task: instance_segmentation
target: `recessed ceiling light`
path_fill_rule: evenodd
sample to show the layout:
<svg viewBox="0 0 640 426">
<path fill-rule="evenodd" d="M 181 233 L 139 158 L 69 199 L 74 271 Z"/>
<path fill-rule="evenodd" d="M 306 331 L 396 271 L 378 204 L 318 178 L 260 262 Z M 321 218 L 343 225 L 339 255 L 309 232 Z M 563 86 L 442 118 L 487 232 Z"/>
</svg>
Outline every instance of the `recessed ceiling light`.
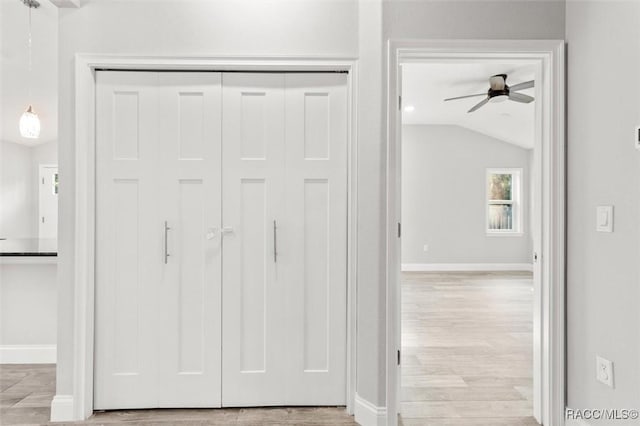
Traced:
<svg viewBox="0 0 640 426">
<path fill-rule="evenodd" d="M 413 105 L 409 105 L 404 108 L 405 113 L 406 112 L 412 112 L 416 109 L 415 108 Z"/>
</svg>

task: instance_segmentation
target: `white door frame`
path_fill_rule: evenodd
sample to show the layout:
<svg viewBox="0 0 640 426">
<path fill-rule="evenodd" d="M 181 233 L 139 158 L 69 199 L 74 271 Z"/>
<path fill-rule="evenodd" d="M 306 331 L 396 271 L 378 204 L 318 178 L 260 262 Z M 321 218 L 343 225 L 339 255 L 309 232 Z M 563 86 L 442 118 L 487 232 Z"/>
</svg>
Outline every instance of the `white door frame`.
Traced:
<svg viewBox="0 0 640 426">
<path fill-rule="evenodd" d="M 38 234 L 41 239 L 42 237 L 42 230 L 41 232 L 42 224 L 42 204 L 41 206 L 42 192 L 43 188 L 42 188 L 40 183 L 38 183 L 38 218 L 39 232 Z M 57 173 L 58 168 L 58 164 L 43 163 L 38 165 L 38 182 L 42 179 L 44 169 L 55 168 Z M 58 210 L 58 206 L 56 204 L 56 210 Z M 57 228 L 57 222 L 56 224 L 56 230 Z"/>
<path fill-rule="evenodd" d="M 348 72 L 349 121 L 348 126 L 348 244 L 347 309 L 347 411 L 352 414 L 355 394 L 356 326 L 356 280 L 357 238 L 355 222 L 357 217 L 357 137 L 356 127 L 357 60 L 351 58 L 317 57 L 178 57 L 124 56 L 77 54 L 75 60 L 75 179 L 74 269 L 73 286 L 74 291 L 73 374 L 73 395 L 56 395 L 52 403 L 52 420 L 59 421 L 83 420 L 93 413 L 93 383 L 95 256 L 95 107 L 96 71 L 102 69 L 116 70 L 227 71 L 281 71 Z"/>
<path fill-rule="evenodd" d="M 527 60 L 536 66 L 540 81 L 536 83 L 536 123 L 543 129 L 539 136 L 542 171 L 540 194 L 542 213 L 542 239 L 538 258 L 541 263 L 540 313 L 542 317 L 541 343 L 542 349 L 540 378 L 541 384 L 540 418 L 545 426 L 563 426 L 565 409 L 565 64 L 564 41 L 556 40 L 390 40 L 388 47 L 388 85 L 387 214 L 387 290 L 386 347 L 388 425 L 396 426 L 399 409 L 399 371 L 397 360 L 400 343 L 400 255 L 399 224 L 401 220 L 401 111 L 399 105 L 401 90 L 400 64 L 411 62 L 444 62 L 466 60 Z"/>
</svg>

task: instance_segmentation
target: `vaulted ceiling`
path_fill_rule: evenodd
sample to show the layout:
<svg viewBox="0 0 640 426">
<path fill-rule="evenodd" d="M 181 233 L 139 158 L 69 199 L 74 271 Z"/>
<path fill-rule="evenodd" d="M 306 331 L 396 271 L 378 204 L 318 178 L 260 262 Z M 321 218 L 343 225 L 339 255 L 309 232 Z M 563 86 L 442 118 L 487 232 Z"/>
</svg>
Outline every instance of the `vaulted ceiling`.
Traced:
<svg viewBox="0 0 640 426">
<path fill-rule="evenodd" d="M 481 62 L 418 63 L 403 64 L 402 69 L 402 102 L 404 109 L 402 119 L 404 124 L 437 124 L 456 125 L 526 148 L 533 148 L 535 135 L 535 111 L 536 101 L 526 104 L 509 101 L 488 103 L 473 113 L 466 112 L 472 107 L 482 100 L 483 96 L 445 102 L 445 98 L 476 94 L 486 93 L 489 87 L 489 77 L 496 74 L 508 74 L 507 84 L 511 85 L 530 80 L 535 80 L 535 71 L 532 65 L 500 62 L 485 60 Z M 530 96 L 535 96 L 536 88 L 519 91 Z"/>
</svg>

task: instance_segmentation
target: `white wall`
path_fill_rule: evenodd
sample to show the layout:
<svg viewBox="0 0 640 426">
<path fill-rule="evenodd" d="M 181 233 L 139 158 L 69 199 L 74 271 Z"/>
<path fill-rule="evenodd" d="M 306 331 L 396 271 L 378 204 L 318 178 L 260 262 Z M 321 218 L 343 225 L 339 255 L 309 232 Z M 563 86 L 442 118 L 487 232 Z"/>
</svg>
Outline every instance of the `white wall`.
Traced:
<svg viewBox="0 0 640 426">
<path fill-rule="evenodd" d="M 640 401 L 640 261 L 640 152 L 634 149 L 634 127 L 640 124 L 640 79 L 640 1 L 567 1 L 568 76 L 568 325 L 568 405 L 572 408 L 638 408 Z M 595 359 L 596 353 L 614 362 L 615 390 L 595 381 Z M 595 233 L 597 205 L 614 205 L 614 233 Z M 624 90 L 602 90 L 602 82 L 612 79 L 623 84 Z M 590 424 L 611 425 L 612 421 L 590 422 Z M 640 420 L 621 422 L 639 426 Z"/>
<path fill-rule="evenodd" d="M 56 340 L 56 268 L 56 264 L 0 264 L 0 348 L 8 345 L 31 346 L 56 345 Z"/>
<path fill-rule="evenodd" d="M 461 0 L 457 1 L 439 0 L 418 1 L 412 0 L 386 0 L 384 4 L 384 30 L 385 38 L 460 39 L 563 39 L 565 31 L 564 23 L 565 7 L 565 0 L 533 0 L 515 1 L 487 0 Z"/>
<path fill-rule="evenodd" d="M 57 164 L 57 143 L 54 141 L 31 147 L 10 142 L 2 141 L 0 145 L 0 237 L 9 238 L 37 238 L 39 230 L 38 225 L 39 164 Z"/>
<path fill-rule="evenodd" d="M 402 137 L 402 263 L 406 264 L 531 263 L 532 245 L 529 229 L 529 161 L 532 151 L 458 126 L 442 125 L 404 125 Z M 523 172 L 521 197 L 522 225 L 522 236 L 504 236 L 486 235 L 486 168 L 521 168 Z M 428 252 L 422 249 L 428 243 Z"/>
<path fill-rule="evenodd" d="M 37 208 L 37 192 L 34 197 L 33 188 L 35 184 L 32 169 L 31 147 L 3 141 L 0 144 L 0 238 L 30 238 L 38 233 L 34 212 Z"/>
<path fill-rule="evenodd" d="M 381 181 L 383 143 L 380 129 L 382 105 L 382 29 L 381 3 L 366 0 L 366 13 L 359 14 L 357 0 L 205 1 L 168 1 L 90 1 L 80 8 L 60 10 L 59 36 L 60 144 L 60 208 L 59 319 L 58 332 L 59 340 L 57 394 L 72 394 L 73 362 L 72 347 L 73 325 L 73 273 L 74 177 L 74 151 L 73 58 L 77 52 L 156 55 L 261 56 L 321 56 L 358 58 L 367 67 L 362 70 L 358 94 L 367 101 L 360 104 L 359 173 L 368 184 L 361 187 L 359 195 L 360 215 L 358 224 L 359 246 L 358 269 L 358 319 L 362 333 L 358 335 L 358 394 L 377 405 L 384 405 L 384 380 L 380 381 L 380 375 L 383 371 L 384 352 L 378 350 L 384 343 L 384 314 L 379 310 L 384 302 L 383 274 L 369 265 L 382 265 L 384 252 L 380 234 L 383 224 L 379 213 L 382 209 L 383 189 Z M 370 213 L 371 206 L 375 206 L 374 214 Z"/>
<path fill-rule="evenodd" d="M 32 39 L 33 59 L 32 74 L 28 73 L 28 9 L 21 1 L 0 0 L 0 44 L 1 48 L 0 97 L 0 237 L 31 238 L 38 236 L 37 213 L 38 206 L 37 179 L 38 173 L 37 162 L 40 158 L 55 164 L 57 156 L 57 131 L 58 123 L 57 106 L 58 101 L 57 60 L 58 9 L 48 1 L 41 1 L 41 7 L 32 11 Z M 41 137 L 36 140 L 23 139 L 19 133 L 19 118 L 31 102 L 41 120 Z"/>
<path fill-rule="evenodd" d="M 77 52 L 160 55 L 322 55 L 358 57 L 360 78 L 358 119 L 359 145 L 358 244 L 358 394 L 376 406 L 385 406 L 385 264 L 385 137 L 384 116 L 386 109 L 385 43 L 388 37 L 519 38 L 562 38 L 564 34 L 564 2 L 508 2 L 391 1 L 373 0 L 311 0 L 178 1 L 174 0 L 144 2 L 92 0 L 79 9 L 60 10 L 59 32 L 60 150 L 60 245 L 59 338 L 57 393 L 70 394 L 72 388 L 73 278 L 74 166 L 73 56 Z M 497 14 L 506 16 L 504 20 L 496 21 L 490 18 Z"/>
</svg>

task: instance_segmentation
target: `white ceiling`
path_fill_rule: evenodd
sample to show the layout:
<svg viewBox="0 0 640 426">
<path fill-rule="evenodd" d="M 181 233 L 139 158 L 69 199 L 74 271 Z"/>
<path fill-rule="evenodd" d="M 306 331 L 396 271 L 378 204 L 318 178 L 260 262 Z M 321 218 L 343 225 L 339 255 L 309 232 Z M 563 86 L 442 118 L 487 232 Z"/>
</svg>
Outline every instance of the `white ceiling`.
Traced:
<svg viewBox="0 0 640 426">
<path fill-rule="evenodd" d="M 403 124 L 437 124 L 456 125 L 526 148 L 534 148 L 535 101 L 528 104 L 506 101 L 498 103 L 489 103 L 472 113 L 466 113 L 470 108 L 482 100 L 481 96 L 472 98 L 443 102 L 447 98 L 475 94 L 486 93 L 489 87 L 489 77 L 496 74 L 508 74 L 507 84 L 511 85 L 536 79 L 533 65 L 498 62 L 486 60 L 481 62 L 419 63 L 403 64 L 402 69 L 402 107 L 412 106 L 416 109 L 411 112 L 403 111 Z M 535 97 L 535 88 L 519 91 Z"/>
</svg>

